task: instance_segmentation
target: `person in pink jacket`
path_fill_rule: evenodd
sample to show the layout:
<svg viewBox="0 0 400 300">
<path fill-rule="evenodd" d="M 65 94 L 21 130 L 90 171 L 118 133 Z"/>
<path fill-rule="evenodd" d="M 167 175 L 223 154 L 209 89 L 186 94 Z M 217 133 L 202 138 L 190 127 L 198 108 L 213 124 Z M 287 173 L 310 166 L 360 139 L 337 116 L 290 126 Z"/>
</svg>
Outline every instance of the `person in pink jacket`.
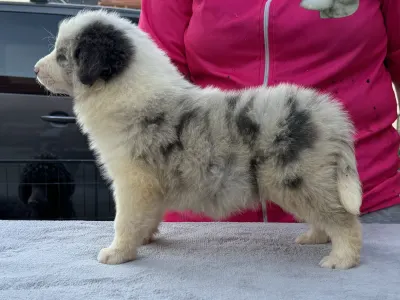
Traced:
<svg viewBox="0 0 400 300">
<path fill-rule="evenodd" d="M 263 85 L 270 86 L 285 82 L 313 87 L 332 94 L 346 106 L 357 129 L 355 139 L 358 168 L 363 187 L 362 222 L 400 222 L 400 211 L 399 134 L 392 125 L 397 119 L 397 105 L 392 83 L 400 87 L 400 0 L 354 0 L 348 9 L 318 11 L 306 9 L 300 6 L 300 0 L 257 0 L 253 1 L 233 0 L 143 0 L 139 25 L 167 54 L 180 71 L 193 83 L 203 87 L 211 85 L 227 90 Z M 266 199 L 259 210 L 238 212 L 223 221 L 258 222 L 295 222 L 294 218 Z M 163 221 L 217 221 L 202 215 L 197 215 L 190 212 L 167 212 Z"/>
</svg>

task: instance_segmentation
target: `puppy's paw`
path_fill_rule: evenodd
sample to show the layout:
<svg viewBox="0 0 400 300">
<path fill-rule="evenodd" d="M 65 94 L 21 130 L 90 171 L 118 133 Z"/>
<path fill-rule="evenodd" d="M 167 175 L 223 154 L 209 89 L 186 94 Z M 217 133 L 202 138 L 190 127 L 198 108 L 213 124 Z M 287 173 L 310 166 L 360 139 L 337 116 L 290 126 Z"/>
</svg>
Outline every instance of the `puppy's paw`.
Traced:
<svg viewBox="0 0 400 300">
<path fill-rule="evenodd" d="M 155 239 L 155 235 L 153 235 L 155 234 L 151 235 L 143 240 L 142 245 L 147 245 L 152 243 Z"/>
<path fill-rule="evenodd" d="M 325 257 L 320 261 L 319 265 L 324 268 L 336 269 L 340 269 L 344 270 L 345 269 L 349 269 L 355 267 L 360 264 L 359 263 L 359 258 L 353 257 L 341 257 L 335 256 L 331 254 L 331 255 Z"/>
<path fill-rule="evenodd" d="M 327 9 L 328 9 L 332 6 L 333 2 L 332 0 L 302 0 L 300 6 L 306 9 L 311 10 L 316 10 L 321 11 Z"/>
<path fill-rule="evenodd" d="M 152 231 L 152 233 L 148 236 L 150 237 L 145 238 L 143 241 L 142 245 L 146 245 L 152 243 L 155 239 L 155 234 L 156 236 L 159 232 L 157 228 L 156 229 Z"/>
<path fill-rule="evenodd" d="M 153 242 L 154 238 L 155 237 L 152 236 L 145 238 L 142 243 L 142 245 L 147 245 Z"/>
<path fill-rule="evenodd" d="M 306 232 L 297 237 L 295 241 L 298 244 L 324 244 L 329 242 L 330 240 L 329 236 L 324 232 L 322 231 L 318 231 L 310 230 Z"/>
<path fill-rule="evenodd" d="M 131 251 L 117 249 L 115 248 L 103 248 L 99 253 L 97 259 L 100 263 L 107 264 L 121 264 L 125 262 L 131 261 L 136 259 L 136 251 L 130 250 Z"/>
</svg>

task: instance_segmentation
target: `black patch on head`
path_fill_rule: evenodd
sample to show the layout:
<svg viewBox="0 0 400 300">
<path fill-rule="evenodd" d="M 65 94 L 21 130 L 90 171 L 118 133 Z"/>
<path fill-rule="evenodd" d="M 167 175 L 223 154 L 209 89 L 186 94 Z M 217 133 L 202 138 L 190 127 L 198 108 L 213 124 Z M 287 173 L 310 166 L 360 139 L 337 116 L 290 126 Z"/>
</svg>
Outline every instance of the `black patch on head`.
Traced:
<svg viewBox="0 0 400 300">
<path fill-rule="evenodd" d="M 134 55 L 134 48 L 129 38 L 121 31 L 117 29 L 111 24 L 105 24 L 100 21 L 92 23 L 84 28 L 77 38 L 74 56 L 78 66 L 78 76 L 80 81 L 86 85 L 92 85 L 96 80 L 101 79 L 107 82 L 112 78 L 122 73 L 128 66 Z"/>
<path fill-rule="evenodd" d="M 282 131 L 274 137 L 274 145 L 277 149 L 278 162 L 283 166 L 285 166 L 297 160 L 301 152 L 306 149 L 312 148 L 313 145 L 317 138 L 317 130 L 311 120 L 310 112 L 306 110 L 299 110 L 295 97 L 289 97 L 285 105 L 289 108 L 289 113 L 285 120 L 279 122 L 279 126 L 283 127 Z"/>
<path fill-rule="evenodd" d="M 195 108 L 191 110 L 182 114 L 177 125 L 175 126 L 176 136 L 176 140 L 173 142 L 166 145 L 161 146 L 161 153 L 165 159 L 169 159 L 167 158 L 176 150 L 182 151 L 184 149 L 181 138 L 184 130 L 187 125 L 195 118 L 199 115 L 199 108 Z"/>
<path fill-rule="evenodd" d="M 293 176 L 295 177 L 291 177 L 285 178 L 283 182 L 284 186 L 290 189 L 297 189 L 301 186 L 303 182 L 303 178 L 299 176 Z"/>
<path fill-rule="evenodd" d="M 254 98 L 253 96 L 246 104 L 238 114 L 236 118 L 236 123 L 238 130 L 239 133 L 242 137 L 245 143 L 250 144 L 248 145 L 252 146 L 256 140 L 257 136 L 259 132 L 259 125 L 253 120 L 249 117 L 249 113 L 250 111 L 253 107 L 254 102 Z"/>
<path fill-rule="evenodd" d="M 165 120 L 165 113 L 163 112 L 159 113 L 158 113 L 152 116 L 146 116 L 143 121 L 143 125 L 146 127 L 150 125 L 155 125 L 160 126 Z"/>
</svg>

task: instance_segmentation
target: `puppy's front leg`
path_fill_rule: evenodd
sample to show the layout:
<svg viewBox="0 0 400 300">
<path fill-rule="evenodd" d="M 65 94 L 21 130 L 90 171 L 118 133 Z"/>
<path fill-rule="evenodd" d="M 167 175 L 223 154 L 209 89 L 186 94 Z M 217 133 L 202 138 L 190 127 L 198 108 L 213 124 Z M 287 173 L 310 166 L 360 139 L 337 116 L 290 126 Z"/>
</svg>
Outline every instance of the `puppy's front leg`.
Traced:
<svg viewBox="0 0 400 300">
<path fill-rule="evenodd" d="M 136 259 L 137 249 L 145 241 L 158 225 L 160 221 L 161 209 L 161 194 L 156 184 L 150 184 L 150 180 L 146 182 L 145 178 L 136 178 L 129 179 L 129 182 L 116 182 L 115 187 L 116 215 L 114 225 L 115 232 L 114 239 L 110 246 L 101 250 L 98 256 L 98 261 L 105 264 L 119 264 Z"/>
</svg>

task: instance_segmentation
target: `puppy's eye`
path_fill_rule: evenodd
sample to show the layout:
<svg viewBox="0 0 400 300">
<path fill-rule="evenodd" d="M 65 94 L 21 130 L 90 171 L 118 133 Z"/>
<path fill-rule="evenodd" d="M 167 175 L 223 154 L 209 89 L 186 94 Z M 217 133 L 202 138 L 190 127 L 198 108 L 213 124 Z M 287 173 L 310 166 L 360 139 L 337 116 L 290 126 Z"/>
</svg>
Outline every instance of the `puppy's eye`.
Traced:
<svg viewBox="0 0 400 300">
<path fill-rule="evenodd" d="M 65 55 L 63 54 L 58 54 L 56 58 L 58 63 L 62 63 L 67 61 L 67 59 Z"/>
</svg>

